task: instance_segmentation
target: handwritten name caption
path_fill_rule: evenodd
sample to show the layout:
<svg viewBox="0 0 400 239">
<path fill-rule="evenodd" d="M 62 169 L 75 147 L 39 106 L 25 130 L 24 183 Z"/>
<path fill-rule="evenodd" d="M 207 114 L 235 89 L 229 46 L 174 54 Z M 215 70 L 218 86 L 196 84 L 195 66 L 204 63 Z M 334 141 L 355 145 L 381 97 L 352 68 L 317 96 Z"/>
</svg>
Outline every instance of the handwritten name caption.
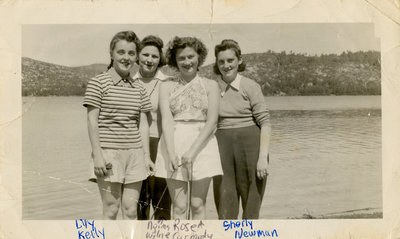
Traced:
<svg viewBox="0 0 400 239">
<path fill-rule="evenodd" d="M 78 239 L 92 239 L 100 238 L 105 239 L 105 233 L 104 228 L 100 229 L 96 228 L 94 220 L 78 219 L 80 220 L 75 220 L 76 228 L 78 231 Z"/>
<path fill-rule="evenodd" d="M 163 220 L 155 221 L 149 221 L 147 225 L 146 239 L 213 239 L 213 233 L 208 233 L 204 223 L 200 219 L 200 222 L 183 222 L 177 219 L 173 222 L 169 221 L 170 222 L 162 221 Z"/>
<path fill-rule="evenodd" d="M 254 229 L 253 226 L 253 222 L 250 220 L 244 219 L 246 220 L 238 221 L 233 221 L 227 220 L 223 221 L 223 226 L 225 231 L 231 230 L 235 230 L 235 238 L 241 239 L 242 238 L 255 238 L 274 237 L 278 237 L 278 233 L 276 229 L 270 230 L 264 230 Z"/>
</svg>

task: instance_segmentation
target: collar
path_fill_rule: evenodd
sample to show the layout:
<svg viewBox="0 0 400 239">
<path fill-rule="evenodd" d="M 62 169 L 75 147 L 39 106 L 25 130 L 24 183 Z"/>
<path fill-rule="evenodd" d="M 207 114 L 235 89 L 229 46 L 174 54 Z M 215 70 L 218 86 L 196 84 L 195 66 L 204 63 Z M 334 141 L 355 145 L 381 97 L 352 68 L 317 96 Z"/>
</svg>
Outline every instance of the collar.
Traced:
<svg viewBox="0 0 400 239">
<path fill-rule="evenodd" d="M 162 81 L 166 78 L 165 74 L 164 74 L 159 70 L 157 70 L 155 75 L 154 78 L 155 79 L 161 80 Z M 132 78 L 135 80 L 139 79 L 144 78 L 141 74 L 139 69 L 134 76 Z"/>
<path fill-rule="evenodd" d="M 111 77 L 114 84 L 117 84 L 122 78 L 116 71 L 112 66 L 107 72 Z M 130 74 L 129 74 L 127 78 L 126 79 L 130 81 L 132 84 L 134 80 L 132 78 Z"/>
<path fill-rule="evenodd" d="M 230 86 L 237 90 L 238 92 L 240 88 L 241 76 L 242 75 L 237 74 L 237 75 L 234 81 L 232 82 L 231 82 Z"/>
<path fill-rule="evenodd" d="M 241 75 L 237 74 L 236 78 L 229 84 L 230 86 L 231 87 L 237 91 L 241 90 L 240 89 Z M 222 77 L 219 77 L 218 80 L 219 85 L 221 90 L 224 92 L 228 85 L 223 79 L 222 81 Z"/>
</svg>

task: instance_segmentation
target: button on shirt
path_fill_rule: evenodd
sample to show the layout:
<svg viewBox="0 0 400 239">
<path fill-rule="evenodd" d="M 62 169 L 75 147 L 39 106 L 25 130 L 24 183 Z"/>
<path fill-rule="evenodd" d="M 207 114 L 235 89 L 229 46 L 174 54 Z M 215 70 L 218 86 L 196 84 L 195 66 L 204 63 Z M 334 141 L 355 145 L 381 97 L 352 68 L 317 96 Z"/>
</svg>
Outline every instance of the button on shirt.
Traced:
<svg viewBox="0 0 400 239">
<path fill-rule="evenodd" d="M 261 126 L 265 124 L 270 125 L 270 116 L 261 88 L 258 83 L 248 78 L 238 74 L 234 81 L 232 81 L 229 85 L 220 78 L 218 79 L 221 95 L 219 113 L 218 129 L 225 129 L 245 127 L 255 125 Z"/>
<path fill-rule="evenodd" d="M 140 117 L 140 112 L 147 112 L 152 109 L 150 101 L 145 89 L 142 84 L 130 78 L 122 79 L 115 70 L 114 68 L 110 68 L 108 71 L 93 78 L 88 83 L 83 103 L 84 107 L 89 105 L 100 109 L 98 120 L 98 124 L 100 143 L 101 147 L 106 148 L 122 149 L 137 148 L 142 147 L 141 136 L 137 124 Z"/>
</svg>

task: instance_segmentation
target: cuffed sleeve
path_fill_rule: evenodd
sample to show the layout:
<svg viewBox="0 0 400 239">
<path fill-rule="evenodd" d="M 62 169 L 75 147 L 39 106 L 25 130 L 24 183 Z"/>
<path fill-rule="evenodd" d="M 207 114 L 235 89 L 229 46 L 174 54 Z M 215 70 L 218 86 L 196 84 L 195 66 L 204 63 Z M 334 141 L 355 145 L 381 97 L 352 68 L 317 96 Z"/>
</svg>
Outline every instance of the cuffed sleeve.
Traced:
<svg viewBox="0 0 400 239">
<path fill-rule="evenodd" d="M 102 86 L 100 81 L 96 78 L 93 78 L 88 82 L 83 102 L 83 106 L 86 107 L 89 105 L 97 108 L 101 108 L 102 92 Z"/>
</svg>

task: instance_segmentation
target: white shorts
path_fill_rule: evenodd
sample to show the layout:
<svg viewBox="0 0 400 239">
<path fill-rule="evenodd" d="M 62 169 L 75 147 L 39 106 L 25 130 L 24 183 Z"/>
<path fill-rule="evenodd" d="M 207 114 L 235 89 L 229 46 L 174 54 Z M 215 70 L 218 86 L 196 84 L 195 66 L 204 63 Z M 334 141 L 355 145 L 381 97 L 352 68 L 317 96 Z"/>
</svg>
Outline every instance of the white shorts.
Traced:
<svg viewBox="0 0 400 239">
<path fill-rule="evenodd" d="M 118 149 L 102 148 L 102 153 L 106 163 L 111 163 L 112 167 L 109 171 L 109 175 L 104 177 L 104 181 L 115 183 L 119 183 L 126 184 L 142 181 L 147 178 L 148 174 L 144 159 L 144 153 L 143 148 L 131 149 Z M 89 181 L 97 182 L 97 178 L 94 172 L 94 168 L 93 159 L 92 159 L 90 164 Z"/>
<path fill-rule="evenodd" d="M 212 135 L 204 145 L 204 146 L 193 162 L 192 180 L 194 181 L 223 174 L 218 147 L 215 135 L 213 133 Z M 175 122 L 174 130 L 175 150 L 176 155 L 180 158 L 187 151 L 198 136 L 205 123 L 203 122 Z M 155 176 L 168 179 L 170 178 L 183 181 L 189 181 L 188 170 L 184 167 L 179 167 L 177 171 L 170 171 L 169 164 L 165 142 L 163 137 L 161 136 L 160 142 L 158 146 L 158 152 L 156 162 L 156 169 Z"/>
</svg>

